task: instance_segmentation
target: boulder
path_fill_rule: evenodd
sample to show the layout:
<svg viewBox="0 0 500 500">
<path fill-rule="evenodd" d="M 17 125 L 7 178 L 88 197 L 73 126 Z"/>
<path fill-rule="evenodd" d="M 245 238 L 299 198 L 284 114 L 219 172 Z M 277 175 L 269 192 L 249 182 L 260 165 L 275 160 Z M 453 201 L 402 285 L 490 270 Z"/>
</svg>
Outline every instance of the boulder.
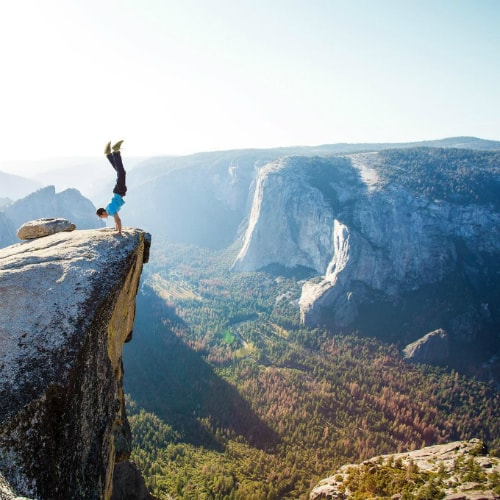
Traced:
<svg viewBox="0 0 500 500">
<path fill-rule="evenodd" d="M 427 334 L 413 343 L 407 345 L 403 350 L 404 358 L 407 361 L 421 363 L 437 363 L 445 361 L 450 357 L 450 347 L 449 336 L 445 330 L 441 329 L 437 329 Z"/>
<path fill-rule="evenodd" d="M 62 218 L 41 218 L 35 220 L 29 221 L 25 223 L 18 229 L 17 234 L 18 238 L 24 240 L 29 240 L 43 237 L 61 232 L 72 231 L 77 227 L 74 224 L 67 220 Z"/>
</svg>

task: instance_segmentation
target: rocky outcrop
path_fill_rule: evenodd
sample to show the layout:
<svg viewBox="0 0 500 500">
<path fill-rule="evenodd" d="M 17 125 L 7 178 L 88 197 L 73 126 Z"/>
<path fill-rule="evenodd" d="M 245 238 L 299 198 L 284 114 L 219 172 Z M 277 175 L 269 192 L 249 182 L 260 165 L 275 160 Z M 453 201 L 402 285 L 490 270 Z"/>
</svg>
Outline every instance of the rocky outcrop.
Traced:
<svg viewBox="0 0 500 500">
<path fill-rule="evenodd" d="M 310 493 L 310 500 L 325 499 L 347 500 L 351 498 L 368 498 L 388 498 L 397 499 L 404 497 L 400 494 L 405 493 L 404 498 L 442 498 L 450 500 L 491 500 L 499 498 L 497 478 L 500 471 L 500 458 L 488 456 L 482 442 L 476 439 L 461 441 L 427 447 L 417 451 L 374 457 L 359 464 L 344 465 L 330 477 L 319 482 Z"/>
<path fill-rule="evenodd" d="M 436 363 L 445 362 L 450 357 L 450 347 L 449 336 L 443 329 L 440 329 L 430 332 L 420 339 L 406 346 L 403 351 L 404 358 L 406 361 L 419 363 Z"/>
<path fill-rule="evenodd" d="M 130 432 L 124 408 L 122 381 L 122 345 L 131 338 L 135 312 L 135 300 L 142 268 L 150 241 L 149 234 L 137 229 L 124 229 L 122 238 L 114 231 L 107 229 L 64 232 L 8 247 L 0 250 L 0 398 L 0 470 L 16 495 L 46 499 L 110 499 L 115 461 L 126 460 L 130 452 Z"/>
<path fill-rule="evenodd" d="M 76 225 L 67 220 L 62 218 L 43 218 L 41 219 L 37 219 L 33 221 L 29 221 L 25 223 L 18 229 L 17 234 L 18 238 L 22 240 L 27 240 L 34 239 L 65 231 L 72 231 L 76 229 Z"/>
</svg>

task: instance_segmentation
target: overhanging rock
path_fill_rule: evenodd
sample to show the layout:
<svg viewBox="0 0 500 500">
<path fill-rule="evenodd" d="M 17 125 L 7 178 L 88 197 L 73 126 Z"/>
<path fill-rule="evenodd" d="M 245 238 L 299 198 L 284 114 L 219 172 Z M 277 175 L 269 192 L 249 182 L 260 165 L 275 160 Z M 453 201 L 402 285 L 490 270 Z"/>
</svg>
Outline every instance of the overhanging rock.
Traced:
<svg viewBox="0 0 500 500">
<path fill-rule="evenodd" d="M 55 498 L 79 498 L 92 499 L 111 498 L 114 461 L 127 459 L 130 451 L 130 433 L 124 407 L 122 384 L 122 346 L 132 332 L 135 314 L 135 300 L 145 255 L 149 252 L 150 236 L 142 230 L 124 228 L 122 237 L 112 230 L 92 230 L 65 232 L 0 249 L 0 401 L 0 470 L 17 495 L 42 499 Z"/>
</svg>

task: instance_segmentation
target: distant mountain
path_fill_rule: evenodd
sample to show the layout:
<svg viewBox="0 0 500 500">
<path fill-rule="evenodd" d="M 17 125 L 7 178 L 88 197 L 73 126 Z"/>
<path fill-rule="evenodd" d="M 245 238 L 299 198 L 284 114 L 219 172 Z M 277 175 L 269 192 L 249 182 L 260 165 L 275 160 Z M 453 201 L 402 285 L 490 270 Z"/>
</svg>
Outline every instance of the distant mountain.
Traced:
<svg viewBox="0 0 500 500">
<path fill-rule="evenodd" d="M 12 201 L 22 198 L 42 187 L 53 185 L 58 192 L 71 188 L 76 189 L 95 203 L 100 203 L 101 198 L 111 192 L 115 179 L 115 175 L 104 155 L 86 157 L 66 157 L 41 160 L 22 160 L 0 161 L 0 209 L 3 204 L 1 198 L 7 198 Z M 126 157 L 126 167 L 129 173 L 138 164 L 144 161 L 146 157 Z M 15 171 L 23 174 L 11 174 Z"/>
<path fill-rule="evenodd" d="M 155 234 L 176 242 L 191 243 L 216 248 L 222 248 L 232 243 L 245 228 L 246 219 L 249 215 L 257 174 L 264 165 L 280 158 L 293 155 L 326 157 L 359 152 L 374 152 L 390 149 L 408 149 L 421 146 L 481 150 L 500 150 L 500 142 L 468 137 L 459 137 L 414 143 L 392 144 L 338 144 L 276 148 L 272 149 L 252 149 L 208 152 L 176 157 L 170 156 L 150 158 L 137 164 L 127 177 L 129 188 L 123 213 L 126 224 L 146 228 Z M 107 190 L 111 190 L 113 179 L 110 179 Z M 107 196 L 105 191 L 100 197 Z"/>
<path fill-rule="evenodd" d="M 426 146 L 427 147 L 456 148 L 478 150 L 500 150 L 500 141 L 488 140 L 472 137 L 455 137 L 438 140 L 428 141 L 423 141 L 419 143 L 407 143 L 406 147 Z M 403 145 L 399 145 L 395 146 L 400 149 Z"/>
<path fill-rule="evenodd" d="M 128 174 L 128 191 L 122 217 L 124 224 L 143 228 L 152 227 L 155 235 L 167 238 L 172 241 L 216 248 L 222 248 L 232 243 L 237 237 L 238 227 L 244 218 L 249 200 L 250 187 L 259 168 L 283 153 L 276 151 L 249 150 L 232 152 L 202 153 L 186 157 L 165 157 L 148 160 Z"/>
<path fill-rule="evenodd" d="M 91 201 L 84 197 L 75 189 L 68 189 L 57 194 L 54 186 L 47 186 L 13 203 L 0 212 L 0 246 L 6 246 L 18 242 L 16 234 L 18 228 L 27 221 L 42 218 L 62 217 L 71 221 L 80 229 L 90 229 L 103 227 L 103 223 L 95 215 L 95 208 Z"/>
<path fill-rule="evenodd" d="M 0 172 L 0 198 L 7 198 L 11 200 L 15 200 L 21 198 L 42 187 L 43 184 L 28 178 L 3 172 Z"/>
</svg>

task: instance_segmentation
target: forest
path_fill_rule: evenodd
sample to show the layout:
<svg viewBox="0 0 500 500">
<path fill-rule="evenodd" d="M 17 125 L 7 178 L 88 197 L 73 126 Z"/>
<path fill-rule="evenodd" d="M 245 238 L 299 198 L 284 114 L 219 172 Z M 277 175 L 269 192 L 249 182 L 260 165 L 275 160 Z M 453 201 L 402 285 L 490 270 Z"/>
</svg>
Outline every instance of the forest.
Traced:
<svg viewBox="0 0 500 500">
<path fill-rule="evenodd" d="M 306 499 L 312 487 L 342 464 L 358 462 L 375 455 L 404 451 L 460 439 L 481 438 L 493 454 L 500 454 L 500 396 L 495 386 L 449 368 L 406 364 L 396 343 L 360 336 L 356 331 L 334 332 L 319 328 L 306 328 L 300 324 L 297 302 L 307 270 L 268 269 L 252 273 L 236 273 L 229 271 L 236 252 L 234 247 L 221 251 L 155 241 L 138 297 L 133 339 L 124 349 L 125 385 L 128 415 L 134 439 L 132 460 L 139 466 L 152 493 L 159 498 L 248 499 Z"/>
<path fill-rule="evenodd" d="M 500 151 L 481 151 L 447 148 L 422 148 L 396 149 L 380 151 L 379 155 L 382 161 L 378 167 L 387 181 L 397 183 L 416 193 L 427 197 L 431 200 L 435 199 L 458 203 L 474 203 L 490 205 L 496 209 L 500 208 Z"/>
</svg>

